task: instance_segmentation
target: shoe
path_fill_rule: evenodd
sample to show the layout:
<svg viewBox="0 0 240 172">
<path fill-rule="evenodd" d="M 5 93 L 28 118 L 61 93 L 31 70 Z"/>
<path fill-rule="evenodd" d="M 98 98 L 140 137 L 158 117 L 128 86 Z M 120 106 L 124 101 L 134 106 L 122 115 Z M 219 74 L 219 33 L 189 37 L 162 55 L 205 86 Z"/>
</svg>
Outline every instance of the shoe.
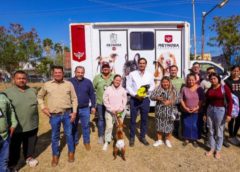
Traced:
<svg viewBox="0 0 240 172">
<path fill-rule="evenodd" d="M 98 139 L 98 144 L 102 144 L 103 146 L 104 142 L 103 135 L 102 137 L 101 135 Z"/>
<path fill-rule="evenodd" d="M 165 143 L 167 146 L 167 147 L 172 148 L 172 145 L 170 141 L 168 140 L 166 140 Z"/>
<path fill-rule="evenodd" d="M 228 139 L 230 143 L 234 145 L 238 145 L 239 144 L 239 140 L 235 137 L 232 137 Z"/>
<path fill-rule="evenodd" d="M 105 144 L 104 144 L 102 149 L 103 151 L 107 151 L 108 145 L 108 143 L 106 141 Z"/>
<path fill-rule="evenodd" d="M 198 146 L 198 143 L 196 141 L 192 141 L 194 142 L 192 143 L 195 148 L 199 147 Z"/>
<path fill-rule="evenodd" d="M 56 167 L 58 165 L 59 157 L 57 156 L 53 156 L 52 158 L 52 162 L 51 163 L 52 167 Z"/>
<path fill-rule="evenodd" d="M 134 139 L 132 138 L 130 138 L 129 145 L 131 147 L 135 146 L 134 145 Z"/>
<path fill-rule="evenodd" d="M 146 146 L 150 145 L 149 144 L 147 140 L 145 138 L 141 138 L 140 141 L 142 143 Z"/>
<path fill-rule="evenodd" d="M 38 164 L 38 160 L 35 159 L 31 157 L 29 157 L 28 159 L 27 157 L 26 164 L 29 165 L 31 167 L 36 167 Z"/>
<path fill-rule="evenodd" d="M 91 149 L 91 147 L 89 143 L 88 144 L 84 144 L 85 147 L 87 151 L 90 151 Z"/>
<path fill-rule="evenodd" d="M 157 140 L 153 145 L 155 147 L 159 147 L 157 146 L 163 145 L 163 141 L 161 140 Z"/>
<path fill-rule="evenodd" d="M 230 145 L 225 138 L 223 141 L 223 145 L 227 148 L 231 147 L 230 146 Z"/>
<path fill-rule="evenodd" d="M 183 143 L 183 146 L 187 146 L 189 142 L 190 141 L 185 140 Z"/>
<path fill-rule="evenodd" d="M 68 162 L 71 162 L 69 163 L 74 162 L 75 158 L 74 160 L 74 152 L 69 152 L 68 155 Z"/>
<path fill-rule="evenodd" d="M 240 141 L 237 137 L 236 135 L 235 138 L 237 145 L 240 145 Z"/>
</svg>

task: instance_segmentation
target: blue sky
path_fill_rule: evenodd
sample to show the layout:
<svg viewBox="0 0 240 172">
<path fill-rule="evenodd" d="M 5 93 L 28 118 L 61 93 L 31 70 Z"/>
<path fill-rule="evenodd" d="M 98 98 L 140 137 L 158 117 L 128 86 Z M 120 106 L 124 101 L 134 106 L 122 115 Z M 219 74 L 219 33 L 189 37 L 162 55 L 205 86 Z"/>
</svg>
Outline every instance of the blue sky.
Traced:
<svg viewBox="0 0 240 172">
<path fill-rule="evenodd" d="M 192 0 L 169 0 L 171 1 L 163 0 L 117 0 L 119 1 L 111 0 L 14 0 L 4 1 L 2 0 L 0 7 L 0 25 L 3 26 L 8 27 L 10 23 L 17 23 L 22 24 L 27 31 L 34 27 L 37 31 L 41 39 L 49 38 L 56 42 L 64 43 L 65 45 L 69 46 L 69 24 L 73 22 L 95 22 L 118 21 L 188 21 L 191 25 L 191 36 L 193 39 L 193 33 Z M 208 28 L 213 22 L 213 16 L 221 16 L 225 17 L 235 15 L 240 15 L 240 0 L 231 0 L 222 8 L 217 8 L 206 17 L 206 29 L 205 38 L 207 40 L 215 34 L 210 32 Z M 197 52 L 201 53 L 201 12 L 210 10 L 215 5 L 222 1 L 220 0 L 195 0 L 196 21 L 197 41 Z M 215 55 L 219 54 L 222 52 L 217 48 L 205 46 L 205 52 L 209 52 Z"/>
</svg>

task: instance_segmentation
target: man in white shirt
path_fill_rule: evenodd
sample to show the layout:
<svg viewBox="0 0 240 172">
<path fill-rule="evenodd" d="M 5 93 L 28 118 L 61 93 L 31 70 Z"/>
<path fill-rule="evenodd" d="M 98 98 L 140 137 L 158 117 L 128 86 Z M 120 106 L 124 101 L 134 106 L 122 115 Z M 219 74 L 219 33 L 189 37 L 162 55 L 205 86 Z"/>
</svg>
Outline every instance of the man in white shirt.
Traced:
<svg viewBox="0 0 240 172">
<path fill-rule="evenodd" d="M 145 138 L 145 137 L 147 130 L 147 125 L 148 115 L 150 107 L 150 101 L 148 96 L 150 92 L 154 90 L 154 81 L 153 74 L 152 74 L 145 70 L 146 69 L 147 61 L 145 58 L 139 58 L 138 63 L 138 70 L 136 70 L 130 73 L 127 79 L 126 88 L 131 97 L 130 100 L 130 113 L 131 117 L 130 124 L 130 141 L 129 145 L 132 147 L 134 146 L 135 134 L 136 124 L 136 120 L 138 112 L 139 109 L 141 117 L 140 134 L 140 140 L 143 144 L 147 146 L 149 144 Z M 139 90 L 142 86 L 147 86 L 147 94 L 146 96 L 142 96 L 138 94 Z"/>
</svg>

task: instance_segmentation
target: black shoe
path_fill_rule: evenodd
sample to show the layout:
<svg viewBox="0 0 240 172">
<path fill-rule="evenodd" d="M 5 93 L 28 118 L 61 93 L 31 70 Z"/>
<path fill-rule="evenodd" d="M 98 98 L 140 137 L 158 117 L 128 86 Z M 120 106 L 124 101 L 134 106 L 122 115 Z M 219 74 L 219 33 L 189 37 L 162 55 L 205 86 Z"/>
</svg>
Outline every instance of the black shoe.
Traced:
<svg viewBox="0 0 240 172">
<path fill-rule="evenodd" d="M 141 138 L 140 141 L 141 142 L 146 146 L 150 145 L 149 144 L 148 142 L 145 138 Z"/>
<path fill-rule="evenodd" d="M 131 147 L 135 146 L 134 145 L 134 139 L 132 138 L 130 138 L 129 145 Z"/>
<path fill-rule="evenodd" d="M 198 146 L 198 143 L 196 141 L 192 141 L 194 142 L 192 143 L 195 148 L 199 147 Z"/>
<path fill-rule="evenodd" d="M 228 141 L 224 139 L 223 144 L 226 148 L 229 148 L 230 146 L 231 145 L 227 142 Z"/>
</svg>

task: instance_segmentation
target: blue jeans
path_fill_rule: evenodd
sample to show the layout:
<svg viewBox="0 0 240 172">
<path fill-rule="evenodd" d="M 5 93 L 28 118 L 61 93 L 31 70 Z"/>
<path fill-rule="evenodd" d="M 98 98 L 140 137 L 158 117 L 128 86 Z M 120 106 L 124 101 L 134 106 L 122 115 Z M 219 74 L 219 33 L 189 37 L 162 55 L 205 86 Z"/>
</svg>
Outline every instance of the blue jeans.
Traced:
<svg viewBox="0 0 240 172">
<path fill-rule="evenodd" d="M 9 153 L 10 137 L 7 138 L 7 139 L 3 141 L 2 145 L 0 145 L 0 172 L 7 172 L 9 171 L 8 167 Z"/>
<path fill-rule="evenodd" d="M 150 102 L 149 98 L 146 98 L 142 100 L 144 101 L 140 101 L 135 98 L 131 97 L 130 102 L 130 117 L 131 115 L 130 124 L 130 138 L 133 139 L 135 138 L 136 120 L 138 114 L 138 110 L 140 110 L 141 119 L 140 130 L 140 139 L 145 138 L 146 133 L 147 131 L 147 127 L 148 115 L 150 107 Z"/>
<path fill-rule="evenodd" d="M 98 121 L 98 135 L 99 137 L 103 137 L 104 135 L 105 128 L 106 124 L 105 119 L 105 113 L 106 109 L 104 105 L 98 104 L 97 103 L 97 107 Z"/>
<path fill-rule="evenodd" d="M 72 133 L 72 124 L 70 121 L 70 113 L 72 112 L 66 112 L 63 114 L 55 114 L 50 117 L 50 121 L 52 132 L 51 140 L 52 144 L 52 154 L 55 156 L 59 156 L 60 152 L 59 153 L 59 149 L 60 133 L 61 123 L 63 123 L 64 133 L 66 137 L 66 141 L 68 146 L 68 152 L 74 152 L 74 145 Z"/>
<path fill-rule="evenodd" d="M 82 129 L 83 139 L 84 144 L 86 144 L 90 143 L 90 123 L 89 125 L 90 119 L 90 108 L 88 107 L 84 107 L 86 108 L 79 108 L 78 110 L 78 114 L 75 121 L 74 120 L 73 126 L 73 130 L 72 128 L 73 133 L 73 137 L 75 145 L 79 143 L 79 133 L 78 128 L 79 118 L 80 120 Z"/>
<path fill-rule="evenodd" d="M 222 147 L 223 143 L 224 136 L 225 120 L 225 107 L 217 107 L 209 105 L 207 111 L 207 126 L 209 130 L 209 140 L 210 146 L 212 150 L 220 151 Z"/>
</svg>

